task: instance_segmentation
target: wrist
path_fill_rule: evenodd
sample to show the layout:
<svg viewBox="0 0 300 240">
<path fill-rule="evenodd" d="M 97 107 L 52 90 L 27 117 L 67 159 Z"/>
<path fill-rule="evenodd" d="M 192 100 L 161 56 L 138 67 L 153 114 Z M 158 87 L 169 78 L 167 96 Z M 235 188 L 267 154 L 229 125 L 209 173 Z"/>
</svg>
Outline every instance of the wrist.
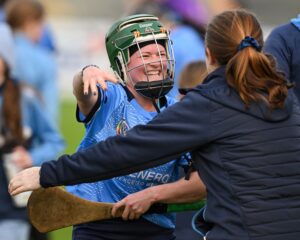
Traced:
<svg viewBox="0 0 300 240">
<path fill-rule="evenodd" d="M 158 186 L 154 186 L 147 189 L 148 193 L 149 192 L 151 204 L 153 204 L 159 202 L 160 202 L 161 198 L 160 200 L 159 188 Z"/>
<path fill-rule="evenodd" d="M 100 69 L 99 66 L 98 66 L 94 64 L 91 64 L 84 66 L 81 71 L 80 73 L 81 77 L 82 80 L 84 73 L 84 72 L 87 68 L 94 67 Z"/>
</svg>

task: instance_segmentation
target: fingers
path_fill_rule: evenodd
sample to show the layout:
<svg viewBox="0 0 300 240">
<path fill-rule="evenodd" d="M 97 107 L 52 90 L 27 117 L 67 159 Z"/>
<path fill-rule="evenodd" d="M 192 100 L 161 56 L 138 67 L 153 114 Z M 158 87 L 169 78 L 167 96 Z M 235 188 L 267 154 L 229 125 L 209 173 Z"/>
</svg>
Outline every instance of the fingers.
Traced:
<svg viewBox="0 0 300 240">
<path fill-rule="evenodd" d="M 124 210 L 122 215 L 122 219 L 126 221 L 127 219 L 128 221 L 130 210 L 127 204 Z"/>
<path fill-rule="evenodd" d="M 13 196 L 19 193 L 22 188 L 22 182 L 15 178 L 14 179 L 13 178 L 9 184 L 8 189 L 9 193 Z"/>
<path fill-rule="evenodd" d="M 11 196 L 14 196 L 20 193 L 27 191 L 23 186 L 21 186 L 16 188 L 10 192 Z"/>
<path fill-rule="evenodd" d="M 104 72 L 104 80 L 105 78 L 108 82 L 109 81 L 113 83 L 118 83 L 118 80 L 116 76 L 114 76 L 116 75 L 110 72 Z"/>
<path fill-rule="evenodd" d="M 97 82 L 104 91 L 106 91 L 108 89 L 107 86 L 107 85 L 104 79 L 103 78 L 99 78 L 98 80 L 97 78 Z"/>
<path fill-rule="evenodd" d="M 90 80 L 90 84 L 89 85 L 91 93 L 95 96 L 96 96 L 98 91 L 97 88 L 96 84 L 97 82 L 97 78 L 93 78 Z"/>
<path fill-rule="evenodd" d="M 122 217 L 123 220 L 133 220 L 137 219 L 142 215 L 142 211 L 140 210 L 138 206 L 127 204 L 123 212 Z"/>
<path fill-rule="evenodd" d="M 101 88 L 105 91 L 107 90 L 107 86 L 106 82 L 109 81 L 113 83 L 118 83 L 118 80 L 115 75 L 110 72 L 102 70 L 96 67 L 92 66 L 90 66 L 84 70 L 83 75 L 82 73 L 83 91 L 84 95 L 88 95 L 90 92 L 94 95 L 97 95 L 97 88 L 96 84 L 99 84 Z"/>
<path fill-rule="evenodd" d="M 13 196 L 22 192 L 33 190 L 37 189 L 41 187 L 39 182 L 40 173 L 39 175 L 40 167 L 34 167 L 22 171 L 15 176 L 10 182 L 8 188 L 9 193 Z"/>
<path fill-rule="evenodd" d="M 120 208 L 124 207 L 124 204 L 122 200 L 114 204 L 113 209 L 112 207 L 112 212 L 111 213 L 113 217 L 117 217 L 117 212 Z"/>
<path fill-rule="evenodd" d="M 83 89 L 84 95 L 88 95 L 89 91 L 90 85 L 89 81 L 83 76 L 83 80 L 82 78 L 83 84 Z"/>
</svg>

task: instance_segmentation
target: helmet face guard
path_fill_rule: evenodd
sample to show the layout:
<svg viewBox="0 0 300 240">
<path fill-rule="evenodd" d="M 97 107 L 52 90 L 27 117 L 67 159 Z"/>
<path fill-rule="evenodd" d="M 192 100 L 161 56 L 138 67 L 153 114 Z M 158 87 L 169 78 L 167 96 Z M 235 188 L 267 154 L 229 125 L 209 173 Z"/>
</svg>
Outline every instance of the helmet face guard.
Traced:
<svg viewBox="0 0 300 240">
<path fill-rule="evenodd" d="M 106 37 L 106 46 L 112 69 L 117 75 L 122 84 L 126 85 L 128 81 L 132 81 L 133 84 L 136 91 L 145 97 L 150 98 L 158 98 L 163 96 L 173 87 L 174 69 L 175 61 L 172 46 L 172 42 L 170 41 L 169 32 L 163 28 L 157 17 L 151 15 L 142 14 L 138 15 L 134 15 L 121 20 L 113 25 Z M 155 44 L 159 56 L 158 60 L 150 62 L 145 60 L 142 53 L 142 47 L 149 44 Z M 162 74 L 162 79 L 154 81 L 150 81 L 147 70 L 150 64 L 159 64 Z M 141 56 L 142 64 L 135 66 L 130 69 L 128 68 L 128 64 L 130 61 L 130 49 L 135 48 Z M 135 83 L 132 79 L 130 73 L 138 68 L 143 68 L 147 78 Z M 166 52 L 166 56 L 162 56 L 158 48 L 162 45 Z"/>
</svg>

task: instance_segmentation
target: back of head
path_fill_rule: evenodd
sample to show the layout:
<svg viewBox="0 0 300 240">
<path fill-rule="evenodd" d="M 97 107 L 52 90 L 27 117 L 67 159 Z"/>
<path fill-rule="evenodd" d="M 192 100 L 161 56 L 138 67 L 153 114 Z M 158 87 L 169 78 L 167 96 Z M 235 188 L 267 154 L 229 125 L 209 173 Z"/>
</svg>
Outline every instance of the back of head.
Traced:
<svg viewBox="0 0 300 240">
<path fill-rule="evenodd" d="M 45 13 L 44 9 L 41 3 L 37 0 L 12 0 L 7 3 L 5 7 L 6 15 L 6 20 L 13 30 L 16 30 L 22 28 L 26 22 L 31 21 L 42 21 L 44 17 Z"/>
<path fill-rule="evenodd" d="M 222 66 L 226 66 L 226 76 L 228 84 L 232 87 L 237 90 L 241 98 L 247 106 L 252 102 L 256 102 L 262 100 L 267 102 L 271 108 L 283 107 L 284 101 L 287 95 L 288 89 L 290 86 L 285 80 L 283 75 L 277 72 L 275 66 L 274 61 L 268 56 L 261 51 L 264 43 L 262 29 L 256 17 L 250 12 L 243 10 L 233 10 L 223 12 L 215 17 L 208 26 L 205 42 L 210 51 L 212 56 L 216 59 L 218 65 Z"/>
<path fill-rule="evenodd" d="M 202 83 L 205 78 L 207 75 L 206 65 L 204 61 L 193 61 L 186 65 L 181 72 L 179 80 L 179 89 L 189 89 L 193 88 Z"/>
</svg>

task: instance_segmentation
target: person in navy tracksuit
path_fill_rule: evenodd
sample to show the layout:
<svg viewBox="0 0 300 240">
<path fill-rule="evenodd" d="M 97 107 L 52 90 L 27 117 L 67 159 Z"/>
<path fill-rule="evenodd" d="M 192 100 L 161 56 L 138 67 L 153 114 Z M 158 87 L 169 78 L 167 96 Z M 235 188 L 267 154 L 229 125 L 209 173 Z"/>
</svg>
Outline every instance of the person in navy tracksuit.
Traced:
<svg viewBox="0 0 300 240">
<path fill-rule="evenodd" d="M 287 78 L 290 82 L 295 83 L 295 93 L 299 101 L 300 98 L 300 13 L 297 17 L 292 19 L 291 22 L 277 27 L 271 32 L 267 39 L 265 44 L 264 51 L 274 56 L 277 62 L 279 69 L 284 72 Z"/>
<path fill-rule="evenodd" d="M 195 165 L 207 189 L 207 205 L 204 215 L 205 221 L 211 224 L 211 229 L 203 239 L 216 240 L 299 240 L 300 207 L 300 110 L 298 102 L 291 89 L 291 84 L 287 82 L 282 73 L 278 72 L 274 62 L 261 51 L 263 44 L 262 30 L 255 16 L 245 10 L 231 10 L 217 15 L 208 26 L 206 38 L 207 69 L 209 73 L 203 84 L 190 91 L 183 100 L 171 106 L 147 124 L 134 127 L 124 136 L 112 137 L 89 148 L 71 155 L 63 155 L 58 160 L 45 163 L 41 167 L 31 168 L 20 173 L 10 182 L 9 191 L 12 195 L 36 188 L 96 181 L 122 175 L 168 162 L 177 157 L 183 152 L 190 151 L 194 158 Z"/>
</svg>

